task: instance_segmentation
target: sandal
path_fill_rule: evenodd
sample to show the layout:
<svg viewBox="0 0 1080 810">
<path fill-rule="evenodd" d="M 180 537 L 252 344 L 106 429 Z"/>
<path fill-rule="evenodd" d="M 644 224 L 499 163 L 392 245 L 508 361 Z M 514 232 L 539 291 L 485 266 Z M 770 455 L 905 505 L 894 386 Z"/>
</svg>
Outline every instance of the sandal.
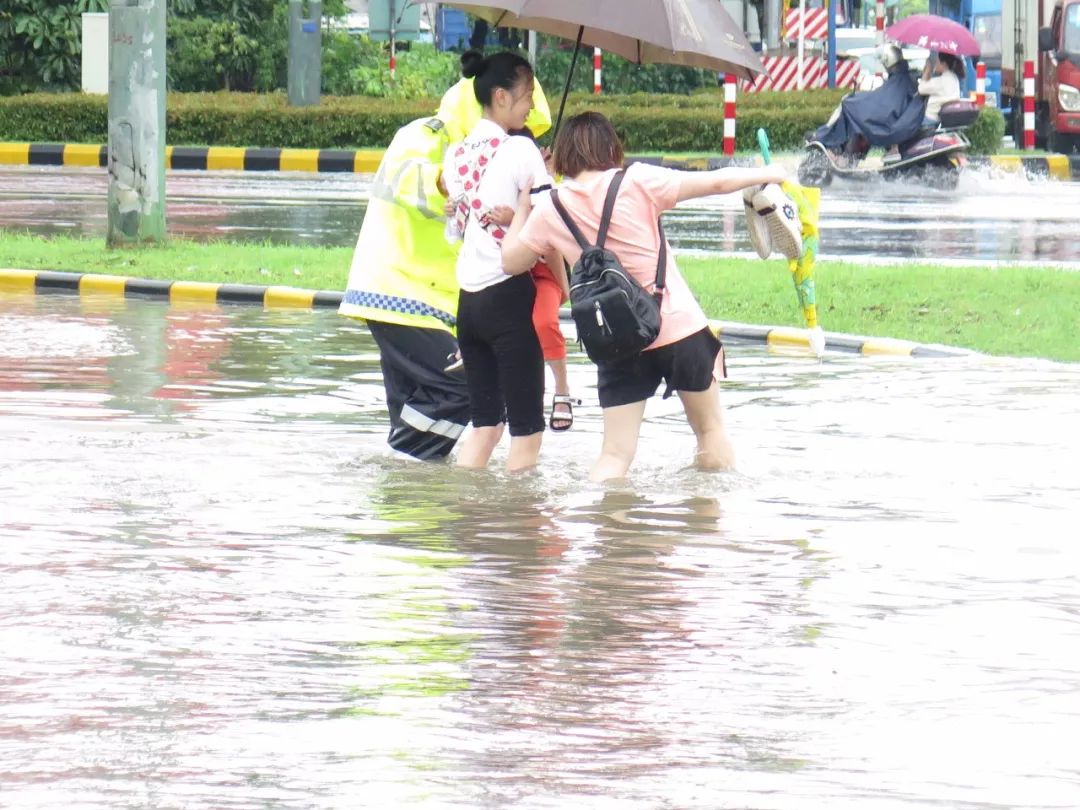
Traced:
<svg viewBox="0 0 1080 810">
<path fill-rule="evenodd" d="M 575 404 L 580 405 L 581 401 L 564 394 L 555 394 L 552 400 L 551 413 L 549 419 L 549 426 L 552 431 L 561 432 L 568 430 L 572 427 L 574 419 L 573 408 Z M 565 406 L 565 412 L 555 410 L 559 406 Z"/>
</svg>

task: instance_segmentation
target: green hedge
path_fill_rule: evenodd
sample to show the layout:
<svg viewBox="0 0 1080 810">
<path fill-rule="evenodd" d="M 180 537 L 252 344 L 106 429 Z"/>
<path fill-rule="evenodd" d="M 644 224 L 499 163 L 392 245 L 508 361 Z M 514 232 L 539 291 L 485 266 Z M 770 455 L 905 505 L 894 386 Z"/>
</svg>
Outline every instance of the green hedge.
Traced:
<svg viewBox="0 0 1080 810">
<path fill-rule="evenodd" d="M 290 107 L 284 94 L 219 93 L 169 95 L 167 101 L 167 139 L 171 145 L 198 145 L 307 148 L 378 148 L 386 145 L 397 128 L 411 119 L 434 113 L 438 99 L 392 100 L 354 96 L 324 97 L 318 106 Z M 723 99 L 718 88 L 686 95 L 635 94 L 620 96 L 573 93 L 568 100 L 566 115 L 592 109 L 609 116 L 629 152 L 719 152 L 723 142 Z M 107 139 L 107 105 L 105 97 L 80 94 L 33 94 L 0 98 L 0 141 L 105 143 Z M 823 123 L 845 92 L 841 90 L 816 90 L 799 92 L 744 95 L 738 99 L 736 149 L 754 152 L 756 128 L 765 127 L 775 150 L 791 150 L 801 147 L 803 134 Z M 993 111 L 985 111 L 971 133 L 976 153 L 992 153 L 1001 139 Z"/>
</svg>

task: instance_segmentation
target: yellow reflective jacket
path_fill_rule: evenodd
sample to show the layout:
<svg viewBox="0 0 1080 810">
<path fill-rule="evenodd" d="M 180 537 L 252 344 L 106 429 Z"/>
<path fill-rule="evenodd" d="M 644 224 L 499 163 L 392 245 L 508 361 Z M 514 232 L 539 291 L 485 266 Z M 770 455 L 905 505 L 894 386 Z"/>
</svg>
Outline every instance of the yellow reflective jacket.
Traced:
<svg viewBox="0 0 1080 810">
<path fill-rule="evenodd" d="M 339 313 L 351 317 L 402 325 L 453 330 L 456 325 L 456 311 L 459 288 L 456 278 L 456 259 L 461 243 L 449 244 L 444 237 L 444 197 L 437 186 L 446 147 L 450 144 L 446 125 L 438 117 L 415 120 L 399 129 L 384 154 L 370 191 L 367 210 L 361 227 Z"/>
<path fill-rule="evenodd" d="M 473 87 L 474 80 L 462 78 L 442 96 L 437 117 L 448 123 L 449 138 L 452 143 L 462 141 L 482 117 L 482 108 L 476 98 Z M 552 121 L 549 105 L 539 82 L 534 80 L 533 107 L 529 113 L 525 123 L 536 139 L 552 128 Z"/>
</svg>

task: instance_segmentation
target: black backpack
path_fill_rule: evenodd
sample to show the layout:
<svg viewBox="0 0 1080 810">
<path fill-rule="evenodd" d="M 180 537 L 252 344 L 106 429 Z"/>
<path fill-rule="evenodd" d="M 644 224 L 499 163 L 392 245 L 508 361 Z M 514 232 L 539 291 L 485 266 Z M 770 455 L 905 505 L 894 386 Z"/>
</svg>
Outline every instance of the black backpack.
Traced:
<svg viewBox="0 0 1080 810">
<path fill-rule="evenodd" d="M 654 293 L 650 294 L 630 275 L 624 270 L 618 258 L 604 246 L 616 197 L 625 172 L 621 169 L 613 177 L 607 193 L 595 245 L 590 245 L 559 199 L 556 190 L 550 194 L 555 208 L 582 249 L 581 256 L 571 270 L 570 281 L 571 314 L 576 326 L 578 337 L 590 359 L 596 364 L 620 361 L 637 355 L 657 338 L 661 323 L 660 305 L 666 277 L 666 242 L 662 225 L 658 220 L 660 247 Z"/>
</svg>

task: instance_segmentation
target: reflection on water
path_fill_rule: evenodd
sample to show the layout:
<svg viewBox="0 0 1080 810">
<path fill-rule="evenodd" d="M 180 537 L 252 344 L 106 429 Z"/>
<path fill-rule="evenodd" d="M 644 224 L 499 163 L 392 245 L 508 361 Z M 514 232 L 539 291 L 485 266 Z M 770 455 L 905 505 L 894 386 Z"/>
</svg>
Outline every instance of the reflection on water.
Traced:
<svg viewBox="0 0 1080 810">
<path fill-rule="evenodd" d="M 967 171 L 957 192 L 937 192 L 909 183 L 836 183 L 823 191 L 821 209 L 822 257 L 947 260 L 964 263 L 1006 260 L 1072 262 L 1080 261 L 1080 244 L 1073 234 L 1080 211 L 1080 184 L 1032 180 L 987 169 Z M 170 233 L 198 240 L 226 239 L 290 244 L 353 247 L 366 209 L 370 175 L 338 174 L 176 171 L 169 173 L 167 216 Z M 107 221 L 105 172 L 99 169 L 0 166 L 0 226 L 45 234 L 105 235 Z M 674 248 L 682 252 L 752 254 L 740 194 L 728 194 L 686 204 L 665 215 L 665 228 Z"/>
<path fill-rule="evenodd" d="M 651 404 L 633 480 L 607 489 L 583 482 L 601 435 L 590 366 L 572 363 L 572 385 L 587 401 L 573 432 L 549 436 L 539 473 L 517 477 L 401 461 L 386 454 L 377 356 L 367 332 L 330 314 L 233 308 L 183 311 L 153 303 L 0 296 L 0 643 L 0 786 L 4 808 L 123 807 L 277 808 L 444 807 L 1075 808 L 1080 779 L 1070 741 L 1080 715 L 1077 513 L 1080 443 L 1075 426 L 1080 366 L 977 358 L 923 361 L 830 356 L 824 364 L 735 345 L 725 399 L 741 462 L 738 474 L 703 475 L 684 468 L 694 442 L 672 402 Z"/>
</svg>

